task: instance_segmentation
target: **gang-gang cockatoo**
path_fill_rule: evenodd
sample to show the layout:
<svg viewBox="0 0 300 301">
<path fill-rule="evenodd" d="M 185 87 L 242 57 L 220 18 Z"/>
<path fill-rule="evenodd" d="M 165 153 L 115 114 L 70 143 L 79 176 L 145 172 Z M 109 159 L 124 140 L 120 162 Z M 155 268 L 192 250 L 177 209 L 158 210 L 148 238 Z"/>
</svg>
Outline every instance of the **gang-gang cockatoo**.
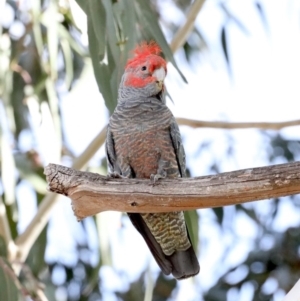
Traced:
<svg viewBox="0 0 300 301">
<path fill-rule="evenodd" d="M 143 42 L 135 48 L 133 58 L 128 60 L 119 88 L 117 106 L 110 119 L 107 132 L 106 149 L 108 164 L 112 174 L 132 178 L 148 178 L 155 182 L 161 178 L 166 178 L 186 177 L 185 155 L 178 126 L 174 117 L 166 105 L 163 97 L 164 89 L 164 80 L 167 72 L 165 60 L 160 56 L 161 48 L 154 42 L 147 43 Z M 150 250 L 164 274 L 168 275 L 172 273 L 175 278 L 182 279 L 196 275 L 200 270 L 199 264 L 190 240 L 183 213 L 182 211 L 166 213 L 128 213 L 129 218 L 146 242 Z"/>
</svg>

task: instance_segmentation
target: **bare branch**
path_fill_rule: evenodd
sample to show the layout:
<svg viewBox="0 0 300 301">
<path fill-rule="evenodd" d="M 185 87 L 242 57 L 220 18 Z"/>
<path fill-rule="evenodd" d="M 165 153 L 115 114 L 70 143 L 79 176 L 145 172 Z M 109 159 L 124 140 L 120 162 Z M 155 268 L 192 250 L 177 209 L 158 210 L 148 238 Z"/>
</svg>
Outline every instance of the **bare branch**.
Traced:
<svg viewBox="0 0 300 301">
<path fill-rule="evenodd" d="M 294 286 L 285 297 L 283 300 L 284 301 L 300 301 L 300 280 L 298 280 L 296 284 Z"/>
<path fill-rule="evenodd" d="M 17 259 L 21 262 L 25 261 L 30 250 L 33 244 L 44 228 L 48 221 L 50 216 L 51 211 L 58 199 L 56 194 L 48 193 L 43 199 L 38 209 L 37 213 L 24 232 L 18 237 L 15 242 L 19 250 Z M 74 160 L 72 167 L 78 169 L 82 169 L 97 151 L 103 144 L 105 140 L 106 134 L 106 128 L 105 126 L 89 145 L 85 150 L 78 158 Z"/>
<path fill-rule="evenodd" d="M 15 242 L 18 249 L 17 257 L 15 260 L 22 262 L 25 261 L 30 250 L 37 238 L 44 228 L 50 217 L 51 210 L 58 201 L 58 196 L 48 193 L 44 198 L 38 209 L 38 211 L 26 229 L 21 235 L 16 238 Z"/>
<path fill-rule="evenodd" d="M 187 15 L 185 24 L 178 30 L 173 39 L 170 45 L 170 47 L 173 53 L 177 51 L 185 42 L 188 36 L 193 29 L 195 21 L 195 20 L 203 5 L 205 1 L 206 0 L 195 0 L 191 6 L 191 7 Z"/>
<path fill-rule="evenodd" d="M 268 130 L 279 130 L 285 127 L 294 126 L 299 126 L 300 124 L 300 119 L 296 120 L 287 121 L 281 122 L 234 122 L 212 121 L 205 121 L 195 120 L 183 118 L 176 118 L 178 124 L 180 125 L 184 125 L 189 126 L 194 128 L 198 128 L 205 127 L 209 128 L 232 129 L 239 129 L 256 128 Z"/>
<path fill-rule="evenodd" d="M 60 165 L 50 164 L 44 169 L 50 190 L 59 193 L 69 196 L 72 200 L 72 207 L 77 218 L 81 219 L 108 210 L 127 212 L 164 212 L 223 206 L 295 194 L 300 193 L 300 162 L 241 170 L 196 178 L 161 179 L 154 187 L 148 179 L 128 179 L 110 178 L 93 173 L 77 171 Z"/>
</svg>

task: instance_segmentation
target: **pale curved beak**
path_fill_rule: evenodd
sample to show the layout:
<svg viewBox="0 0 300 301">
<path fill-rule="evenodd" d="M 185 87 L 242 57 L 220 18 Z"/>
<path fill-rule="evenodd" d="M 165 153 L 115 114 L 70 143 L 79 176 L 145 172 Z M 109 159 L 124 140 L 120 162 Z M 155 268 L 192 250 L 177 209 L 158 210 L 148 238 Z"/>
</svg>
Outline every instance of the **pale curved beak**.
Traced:
<svg viewBox="0 0 300 301">
<path fill-rule="evenodd" d="M 166 72 L 164 68 L 162 67 L 159 68 L 154 70 L 153 74 L 151 75 L 156 78 L 157 81 L 162 83 L 164 80 L 166 76 Z"/>
</svg>

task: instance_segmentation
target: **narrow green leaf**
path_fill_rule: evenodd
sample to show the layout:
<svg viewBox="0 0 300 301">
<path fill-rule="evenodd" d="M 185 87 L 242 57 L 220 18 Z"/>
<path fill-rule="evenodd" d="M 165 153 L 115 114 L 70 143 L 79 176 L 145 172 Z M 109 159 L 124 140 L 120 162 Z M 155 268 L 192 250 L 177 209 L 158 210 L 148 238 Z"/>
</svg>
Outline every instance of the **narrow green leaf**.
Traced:
<svg viewBox="0 0 300 301">
<path fill-rule="evenodd" d="M 226 35 L 226 31 L 225 26 L 223 26 L 221 32 L 221 42 L 223 51 L 226 61 L 228 68 L 229 73 L 231 73 L 230 63 L 228 51 L 227 39 Z"/>
<path fill-rule="evenodd" d="M 87 6 L 89 1 L 83 0 L 75 0 L 76 2 L 85 13 L 87 13 L 88 9 Z"/>
<path fill-rule="evenodd" d="M 124 0 L 124 4 L 125 4 L 127 8 L 126 15 L 124 13 L 123 17 L 124 31 L 126 34 L 126 47 L 125 49 L 126 53 L 133 49 L 137 41 L 136 28 L 136 16 L 134 10 L 134 0 Z"/>
<path fill-rule="evenodd" d="M 0 300 L 11 301 L 15 301 L 19 300 L 19 292 L 15 282 L 17 278 L 14 273 L 9 264 L 3 257 L 0 257 Z"/>
<path fill-rule="evenodd" d="M 137 42 L 136 21 L 135 9 L 134 4 L 134 0 L 126 0 L 118 2 L 120 8 L 118 8 L 123 10 L 119 12 L 122 25 L 123 35 L 123 42 L 122 40 L 123 48 L 123 56 L 124 56 L 121 61 L 122 67 L 122 71 L 124 67 L 130 53 L 135 46 Z"/>
<path fill-rule="evenodd" d="M 255 4 L 258 11 L 263 24 L 267 32 L 268 31 L 269 33 L 269 28 L 267 18 L 266 19 L 266 14 L 260 2 L 256 2 Z"/>
<path fill-rule="evenodd" d="M 112 7 L 115 23 L 116 31 L 118 39 L 120 42 L 121 45 L 124 41 L 124 37 L 123 35 L 124 31 L 122 19 L 122 15 L 124 12 L 124 5 L 123 1 L 119 2 L 120 1 L 113 3 Z"/>
<path fill-rule="evenodd" d="M 110 85 L 110 78 L 111 74 L 110 74 L 108 66 L 104 63 L 100 63 L 98 54 L 98 50 L 97 46 L 98 46 L 97 40 L 93 26 L 91 18 L 88 18 L 88 30 L 89 46 L 95 77 L 100 91 L 105 101 L 106 106 L 112 114 L 114 107 L 114 102 Z"/>
<path fill-rule="evenodd" d="M 212 209 L 216 216 L 219 224 L 221 225 L 223 221 L 224 215 L 224 208 L 222 207 L 215 207 L 217 208 L 212 208 Z"/>
<path fill-rule="evenodd" d="M 155 40 L 161 47 L 166 59 L 171 62 L 176 69 L 179 73 L 183 80 L 187 83 L 186 79 L 178 67 L 173 56 L 173 54 L 163 34 L 158 22 L 158 17 L 150 6 L 149 1 L 147 0 L 137 0 L 136 3 L 137 14 L 140 19 L 140 24 L 144 24 L 144 30 L 151 34 L 153 40 Z"/>
<path fill-rule="evenodd" d="M 233 21 L 245 34 L 250 35 L 250 33 L 249 31 L 241 21 L 229 11 L 225 4 L 222 2 L 220 5 L 220 6 L 223 10 L 227 16 L 229 20 Z"/>
<path fill-rule="evenodd" d="M 30 251 L 26 260 L 26 264 L 30 267 L 31 272 L 35 275 L 39 275 L 47 266 L 44 259 L 47 242 L 47 225 L 40 234 L 34 243 Z"/>
<path fill-rule="evenodd" d="M 117 33 L 115 23 L 113 12 L 113 8 L 112 5 L 111 0 L 103 0 L 103 4 L 105 9 L 106 19 L 106 26 L 107 40 L 110 47 L 110 50 L 114 59 L 115 64 L 119 64 L 118 63 L 120 59 L 120 49 L 119 44 L 120 46 L 120 41 L 117 37 Z"/>
<path fill-rule="evenodd" d="M 6 243 L 4 238 L 0 233 L 0 257 L 8 258 L 7 257 L 7 248 Z M 0 205 L 1 207 L 1 203 Z"/>
<path fill-rule="evenodd" d="M 221 41 L 224 54 L 225 58 L 227 62 L 228 64 L 229 62 L 228 51 L 226 38 L 226 34 L 225 27 L 222 27 L 221 34 Z"/>
<path fill-rule="evenodd" d="M 61 44 L 61 48 L 64 56 L 65 64 L 65 69 L 66 75 L 65 80 L 66 84 L 68 90 L 69 89 L 73 80 L 74 74 L 73 69 L 72 52 L 70 46 L 70 45 L 66 39 L 61 39 L 60 44 Z"/>
<path fill-rule="evenodd" d="M 89 0 L 88 3 L 88 7 L 89 13 L 88 18 L 91 19 L 91 23 L 92 23 L 95 35 L 97 39 L 97 47 L 98 59 L 100 63 L 103 59 L 105 55 L 106 37 L 106 16 L 104 7 L 101 0 Z"/>
<path fill-rule="evenodd" d="M 198 214 L 196 210 L 191 210 L 193 211 L 188 211 L 184 212 L 185 219 L 189 233 L 189 235 L 196 253 L 197 253 L 199 238 L 199 218 Z"/>
</svg>

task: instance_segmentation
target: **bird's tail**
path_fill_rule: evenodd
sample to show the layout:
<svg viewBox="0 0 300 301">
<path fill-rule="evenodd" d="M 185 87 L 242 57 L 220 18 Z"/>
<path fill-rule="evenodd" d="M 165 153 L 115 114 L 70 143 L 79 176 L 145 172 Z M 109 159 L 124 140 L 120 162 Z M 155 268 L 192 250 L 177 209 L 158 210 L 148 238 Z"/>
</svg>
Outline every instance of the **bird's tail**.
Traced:
<svg viewBox="0 0 300 301">
<path fill-rule="evenodd" d="M 161 247 L 155 239 L 151 232 L 147 226 L 141 215 L 137 213 L 127 213 L 131 221 L 140 234 L 142 235 L 149 248 L 157 263 L 161 269 L 163 273 L 167 275 L 172 274 L 177 279 L 184 279 L 195 275 L 199 273 L 200 269 L 199 263 L 198 261 L 192 245 L 188 249 L 184 251 L 175 251 L 172 255 L 168 256 L 164 254 Z"/>
</svg>

